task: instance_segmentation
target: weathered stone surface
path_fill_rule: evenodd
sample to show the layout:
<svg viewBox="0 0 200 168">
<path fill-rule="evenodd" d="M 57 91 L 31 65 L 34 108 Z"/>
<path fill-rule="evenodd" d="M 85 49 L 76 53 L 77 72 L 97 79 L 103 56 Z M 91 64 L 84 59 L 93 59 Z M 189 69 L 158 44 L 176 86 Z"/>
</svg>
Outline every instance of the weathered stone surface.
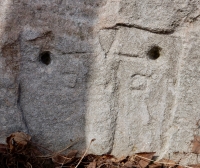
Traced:
<svg viewBox="0 0 200 168">
<path fill-rule="evenodd" d="M 156 151 L 160 157 L 169 156 L 184 163 L 195 163 L 196 159 L 195 154 L 191 154 L 191 141 L 194 135 L 199 134 L 199 86 L 199 41 L 200 7 L 199 2 L 194 0 L 182 1 L 172 0 L 148 0 L 144 1 L 134 0 L 54 0 L 48 1 L 0 0 L 0 37 L 0 120 L 1 142 L 11 132 L 19 130 L 29 133 L 36 141 L 53 150 L 58 150 L 67 145 L 70 141 L 78 138 L 82 139 L 78 144 L 79 149 L 84 149 L 92 138 L 97 138 L 89 151 L 97 154 L 110 153 L 118 156 L 131 154 L 135 152 L 145 152 Z"/>
<path fill-rule="evenodd" d="M 1 2 L 2 22 L 1 47 L 1 109 L 1 141 L 4 141 L 6 135 L 14 131 L 20 130 L 25 131 L 30 134 L 33 138 L 47 147 L 56 150 L 66 146 L 70 141 L 79 138 L 81 139 L 79 145 L 80 149 L 85 147 L 84 143 L 85 131 L 85 117 L 86 109 L 85 102 L 86 100 L 88 72 L 94 56 L 91 40 L 93 37 L 93 23 L 97 17 L 98 7 L 102 6 L 103 1 L 59 1 L 28 1 L 24 0 L 20 1 L 13 1 L 9 0 Z"/>
</svg>

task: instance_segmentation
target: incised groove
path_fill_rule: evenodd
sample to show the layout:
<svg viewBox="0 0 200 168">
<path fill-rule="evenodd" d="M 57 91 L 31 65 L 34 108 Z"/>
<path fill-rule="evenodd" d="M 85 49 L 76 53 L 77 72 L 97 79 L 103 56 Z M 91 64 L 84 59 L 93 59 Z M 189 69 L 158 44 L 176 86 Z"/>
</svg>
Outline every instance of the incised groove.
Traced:
<svg viewBox="0 0 200 168">
<path fill-rule="evenodd" d="M 119 52 L 118 55 L 128 57 L 133 57 L 142 58 L 138 56 L 139 55 L 131 54 L 123 53 Z"/>
<path fill-rule="evenodd" d="M 18 88 L 18 93 L 17 104 L 18 108 L 21 113 L 21 118 L 24 125 L 27 133 L 29 133 L 29 129 L 24 115 L 23 109 L 21 105 L 21 86 L 19 83 Z"/>
<path fill-rule="evenodd" d="M 87 54 L 92 52 L 83 52 L 79 51 L 81 52 L 75 51 L 77 52 L 67 52 L 64 54 Z"/>
<path fill-rule="evenodd" d="M 113 75 L 114 81 L 113 91 L 111 95 L 112 102 L 111 107 L 111 113 L 112 111 L 114 115 L 113 116 L 112 127 L 113 125 L 112 134 L 112 142 L 110 150 L 110 152 L 111 154 L 114 148 L 115 136 L 117 126 L 118 114 L 118 106 L 117 108 L 118 102 L 117 95 L 119 94 L 118 87 L 118 81 L 117 77 L 118 79 L 117 75 L 120 64 L 120 60 L 119 62 L 115 62 Z"/>
<path fill-rule="evenodd" d="M 48 31 L 41 34 L 41 35 L 33 39 L 27 40 L 28 41 L 32 42 L 33 41 L 42 40 L 48 38 L 46 37 L 50 37 L 52 39 L 53 38 L 53 34 L 52 31 Z"/>
</svg>

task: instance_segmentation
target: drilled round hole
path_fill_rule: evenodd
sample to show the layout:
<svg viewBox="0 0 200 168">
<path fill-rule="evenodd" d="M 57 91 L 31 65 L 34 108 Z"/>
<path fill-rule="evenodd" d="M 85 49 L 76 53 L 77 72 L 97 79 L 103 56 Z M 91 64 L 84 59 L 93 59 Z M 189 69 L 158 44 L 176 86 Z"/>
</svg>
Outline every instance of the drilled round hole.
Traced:
<svg viewBox="0 0 200 168">
<path fill-rule="evenodd" d="M 162 49 L 158 46 L 153 46 L 148 52 L 147 54 L 150 59 L 155 60 L 159 58 L 160 56 L 160 52 Z"/>
<path fill-rule="evenodd" d="M 51 63 L 51 59 L 50 52 L 49 51 L 45 51 L 41 53 L 40 52 L 39 59 L 40 57 L 40 62 L 41 62 L 46 65 L 49 65 Z"/>
</svg>

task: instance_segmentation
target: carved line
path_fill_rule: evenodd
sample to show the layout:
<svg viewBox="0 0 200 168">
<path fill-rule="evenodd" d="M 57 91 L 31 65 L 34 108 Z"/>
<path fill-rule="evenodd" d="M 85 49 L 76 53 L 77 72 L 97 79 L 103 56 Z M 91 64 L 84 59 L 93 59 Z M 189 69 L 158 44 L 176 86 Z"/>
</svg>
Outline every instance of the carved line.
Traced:
<svg viewBox="0 0 200 168">
<path fill-rule="evenodd" d="M 18 89 L 18 93 L 17 104 L 18 108 L 21 113 L 22 122 L 24 123 L 25 128 L 28 134 L 29 132 L 29 130 L 27 122 L 25 118 L 23 110 L 21 104 L 21 86 L 19 82 Z"/>
<path fill-rule="evenodd" d="M 135 24 L 121 23 L 117 23 L 114 25 L 109 27 L 105 27 L 101 29 L 111 29 L 118 30 L 120 26 L 121 27 L 134 28 L 146 31 L 157 34 L 161 34 L 166 35 L 173 34 L 175 30 L 175 28 L 167 29 L 162 29 L 158 28 L 152 29 L 153 28 L 143 27 L 142 26 Z"/>
</svg>

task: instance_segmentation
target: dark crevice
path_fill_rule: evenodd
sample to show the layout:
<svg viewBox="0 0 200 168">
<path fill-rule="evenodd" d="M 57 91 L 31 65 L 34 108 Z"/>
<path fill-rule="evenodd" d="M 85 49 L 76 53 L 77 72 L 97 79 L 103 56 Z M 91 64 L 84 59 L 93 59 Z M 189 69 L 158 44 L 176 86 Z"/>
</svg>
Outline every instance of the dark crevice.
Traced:
<svg viewBox="0 0 200 168">
<path fill-rule="evenodd" d="M 17 104 L 18 108 L 21 113 L 21 118 L 23 123 L 25 127 L 26 132 L 29 133 L 29 129 L 24 115 L 23 109 L 21 105 L 21 86 L 19 83 L 18 88 L 18 95 Z"/>
<path fill-rule="evenodd" d="M 139 25 L 133 24 L 121 23 L 117 23 L 114 25 L 109 27 L 105 27 L 102 29 L 112 29 L 117 30 L 121 27 L 134 28 L 146 31 L 157 34 L 164 34 L 166 35 L 173 34 L 175 30 L 175 28 L 169 29 L 162 29 L 156 28 L 154 29 L 146 27 L 143 27 Z"/>
<path fill-rule="evenodd" d="M 151 75 L 146 74 L 136 73 L 132 75 L 131 74 L 131 78 L 135 78 L 133 77 L 137 76 L 150 77 L 153 75 L 149 74 Z"/>
<path fill-rule="evenodd" d="M 147 77 L 147 75 L 145 74 L 141 74 L 138 73 L 131 75 L 131 79 L 132 78 L 136 76 L 142 76 Z"/>
</svg>

